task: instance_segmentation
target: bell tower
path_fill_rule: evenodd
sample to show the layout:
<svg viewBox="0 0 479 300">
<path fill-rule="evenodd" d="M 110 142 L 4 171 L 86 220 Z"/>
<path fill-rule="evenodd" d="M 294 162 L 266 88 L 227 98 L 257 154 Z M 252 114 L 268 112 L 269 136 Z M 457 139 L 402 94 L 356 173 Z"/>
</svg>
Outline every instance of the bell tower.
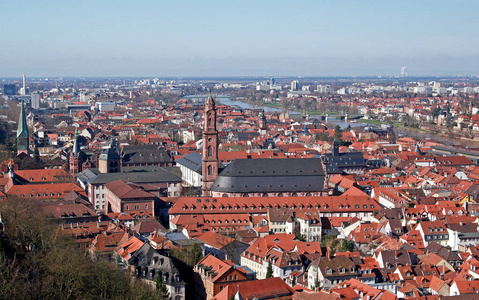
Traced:
<svg viewBox="0 0 479 300">
<path fill-rule="evenodd" d="M 264 112 L 265 111 L 263 111 L 259 113 L 258 117 L 259 121 L 258 119 L 259 134 L 264 135 L 267 133 L 267 129 L 266 118 Z"/>
<path fill-rule="evenodd" d="M 69 168 L 71 175 L 75 175 L 83 170 L 81 170 L 80 153 L 79 140 L 78 134 L 78 130 L 79 129 L 75 128 L 74 143 L 73 147 L 70 153 L 69 162 Z"/>
<path fill-rule="evenodd" d="M 28 155 L 29 155 L 29 135 L 28 128 L 26 120 L 24 105 L 23 101 L 22 99 L 21 105 L 21 109 L 18 123 L 17 136 L 17 155 L 24 153 Z"/>
<path fill-rule="evenodd" d="M 210 188 L 218 176 L 218 132 L 216 129 L 216 112 L 215 103 L 210 91 L 209 95 L 206 101 L 204 112 L 203 144 L 202 165 L 202 196 L 210 196 Z"/>
</svg>

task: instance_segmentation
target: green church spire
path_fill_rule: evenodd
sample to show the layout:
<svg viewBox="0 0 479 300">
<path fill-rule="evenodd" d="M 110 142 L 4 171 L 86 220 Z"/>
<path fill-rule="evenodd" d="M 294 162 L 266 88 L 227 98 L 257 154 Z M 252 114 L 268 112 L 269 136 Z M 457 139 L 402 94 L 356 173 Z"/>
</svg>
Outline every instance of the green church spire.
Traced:
<svg viewBox="0 0 479 300">
<path fill-rule="evenodd" d="M 18 123 L 17 136 L 17 150 L 18 154 L 22 153 L 23 152 L 27 154 L 29 149 L 28 145 L 29 135 L 28 128 L 26 120 L 24 105 L 23 100 L 21 104 L 21 109 Z"/>
</svg>

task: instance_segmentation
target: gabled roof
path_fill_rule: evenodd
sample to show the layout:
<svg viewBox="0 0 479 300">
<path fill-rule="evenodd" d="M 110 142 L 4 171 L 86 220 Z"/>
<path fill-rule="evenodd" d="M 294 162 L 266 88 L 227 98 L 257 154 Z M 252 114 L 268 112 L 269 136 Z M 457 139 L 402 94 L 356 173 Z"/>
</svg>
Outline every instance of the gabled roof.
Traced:
<svg viewBox="0 0 479 300">
<path fill-rule="evenodd" d="M 146 198 L 150 198 L 150 199 L 155 197 L 154 195 L 145 191 L 141 189 L 141 187 L 133 183 L 129 182 L 125 180 L 118 180 L 105 184 L 105 187 L 109 189 L 114 195 L 121 199 L 125 199 Z"/>
<path fill-rule="evenodd" d="M 227 300 L 238 293 L 241 299 L 261 299 L 265 300 L 282 299 L 289 300 L 295 291 L 290 287 L 279 277 L 274 277 L 272 278 L 242 282 L 230 285 L 219 293 L 212 299 L 217 300 Z"/>
<path fill-rule="evenodd" d="M 307 192 L 322 191 L 324 188 L 324 172 L 321 162 L 319 158 L 300 159 L 291 158 L 287 159 L 237 159 L 230 163 L 218 176 L 216 180 L 211 187 L 211 190 L 217 192 L 236 192 L 240 193 L 257 192 Z"/>
</svg>

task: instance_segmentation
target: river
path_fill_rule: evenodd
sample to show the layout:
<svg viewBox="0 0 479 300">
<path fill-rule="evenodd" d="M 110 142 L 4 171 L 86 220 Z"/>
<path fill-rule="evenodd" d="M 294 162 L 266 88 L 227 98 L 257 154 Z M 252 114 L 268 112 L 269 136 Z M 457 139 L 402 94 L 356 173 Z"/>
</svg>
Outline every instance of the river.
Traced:
<svg viewBox="0 0 479 300">
<path fill-rule="evenodd" d="M 262 107 L 255 106 L 245 102 L 237 101 L 232 100 L 229 96 L 217 95 L 219 96 L 215 96 L 215 101 L 222 105 L 233 106 L 241 107 L 239 108 L 244 109 L 251 109 L 260 108 L 264 110 L 266 112 L 281 112 L 282 110 L 277 108 L 267 107 L 260 106 Z M 206 97 L 207 96 L 198 96 L 190 95 L 183 98 L 187 98 L 197 102 L 201 101 L 205 101 Z"/>
<path fill-rule="evenodd" d="M 473 148 L 479 148 L 479 142 L 445 137 L 422 132 L 418 132 L 395 128 L 394 130 L 398 137 L 404 136 L 414 138 L 418 140 L 430 139 L 449 146 L 460 145 Z M 233 101 L 229 96 L 219 95 L 215 97 L 216 101 L 223 105 L 233 106 L 237 106 L 243 109 L 251 109 L 260 108 L 267 112 L 280 112 L 283 110 L 278 108 L 255 106 L 245 102 L 237 101 Z M 368 124 L 357 122 L 350 123 L 352 122 L 336 119 L 330 116 L 327 123 L 334 126 L 339 125 L 343 130 L 349 126 L 353 127 L 368 126 L 372 126 Z M 207 96 L 196 96 L 192 95 L 184 97 L 197 101 L 204 101 Z M 291 114 L 300 114 L 296 112 L 288 112 Z"/>
</svg>

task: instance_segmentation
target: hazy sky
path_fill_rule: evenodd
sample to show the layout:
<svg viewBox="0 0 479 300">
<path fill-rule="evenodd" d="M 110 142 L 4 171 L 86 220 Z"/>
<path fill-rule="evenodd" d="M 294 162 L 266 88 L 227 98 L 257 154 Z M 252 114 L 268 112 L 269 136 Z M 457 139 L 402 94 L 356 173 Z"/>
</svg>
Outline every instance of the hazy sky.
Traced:
<svg viewBox="0 0 479 300">
<path fill-rule="evenodd" d="M 269 76 L 292 75 L 315 76 L 360 75 L 398 75 L 402 66 L 406 66 L 409 75 L 479 75 L 479 1 L 469 0 L 399 1 L 381 0 L 373 1 L 359 0 L 265 1 L 201 0 L 191 1 L 171 0 L 167 1 L 79 0 L 0 0 L 0 76 L 20 76 L 24 73 L 30 76 L 211 76 L 262 75 Z"/>
</svg>

